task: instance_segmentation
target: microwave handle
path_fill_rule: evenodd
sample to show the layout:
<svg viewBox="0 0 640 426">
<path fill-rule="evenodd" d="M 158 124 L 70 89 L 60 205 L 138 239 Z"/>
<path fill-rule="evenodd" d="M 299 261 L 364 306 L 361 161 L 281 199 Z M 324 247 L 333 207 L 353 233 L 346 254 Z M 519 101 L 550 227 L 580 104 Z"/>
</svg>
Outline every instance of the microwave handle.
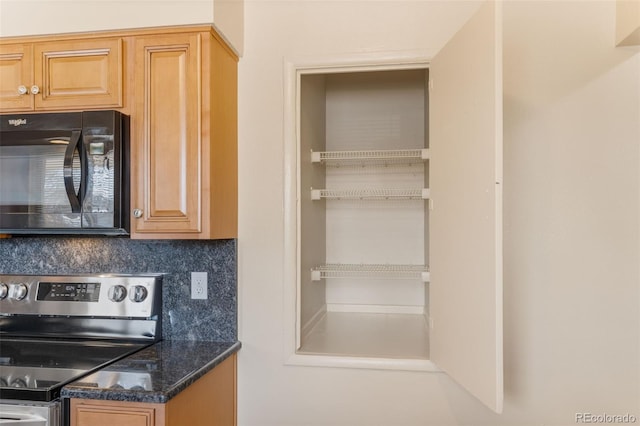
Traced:
<svg viewBox="0 0 640 426">
<path fill-rule="evenodd" d="M 73 158 L 75 151 L 79 148 L 79 144 L 81 136 L 81 131 L 72 131 L 69 144 L 66 149 L 64 157 L 64 163 L 63 171 L 65 188 L 73 213 L 81 213 L 80 195 L 75 193 L 73 178 Z M 83 161 L 81 159 L 81 164 L 82 168 L 81 175 L 85 174 Z M 80 193 L 83 189 L 82 181 L 85 179 L 81 178 Z"/>
</svg>

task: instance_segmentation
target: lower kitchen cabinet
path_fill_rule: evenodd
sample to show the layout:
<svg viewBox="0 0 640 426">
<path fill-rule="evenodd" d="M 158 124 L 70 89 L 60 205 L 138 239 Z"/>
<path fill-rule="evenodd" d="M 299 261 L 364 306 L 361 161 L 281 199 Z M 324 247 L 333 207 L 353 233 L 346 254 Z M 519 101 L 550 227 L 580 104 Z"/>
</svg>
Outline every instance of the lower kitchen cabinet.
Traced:
<svg viewBox="0 0 640 426">
<path fill-rule="evenodd" d="M 105 426 L 109 425 L 132 426 L 156 426 L 162 424 L 166 424 L 162 420 L 164 417 L 164 410 L 165 406 L 162 404 L 153 404 L 122 402 L 87 400 L 72 400 L 72 418 L 71 425 L 86 425 Z"/>
<path fill-rule="evenodd" d="M 200 378 L 187 388 L 165 403 L 157 403 L 102 400 L 72 398 L 70 404 L 71 419 L 70 426 L 191 426 L 230 426 L 236 424 L 236 355 L 234 354 Z M 141 400 L 143 400 L 144 392 L 140 392 Z"/>
</svg>

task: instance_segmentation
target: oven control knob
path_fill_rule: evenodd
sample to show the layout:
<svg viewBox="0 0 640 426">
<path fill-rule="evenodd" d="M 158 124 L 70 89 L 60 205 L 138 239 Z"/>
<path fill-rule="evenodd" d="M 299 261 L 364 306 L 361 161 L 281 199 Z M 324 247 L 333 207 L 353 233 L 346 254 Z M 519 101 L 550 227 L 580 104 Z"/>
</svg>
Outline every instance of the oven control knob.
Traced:
<svg viewBox="0 0 640 426">
<path fill-rule="evenodd" d="M 0 283 L 0 300 L 2 300 L 6 298 L 8 294 L 9 290 L 8 286 L 6 284 L 2 283 Z"/>
<path fill-rule="evenodd" d="M 9 293 L 9 298 L 12 299 L 16 300 L 20 300 L 24 299 L 27 295 L 28 293 L 28 289 L 26 285 L 24 284 L 13 284 L 10 286 Z"/>
<path fill-rule="evenodd" d="M 147 290 L 144 286 L 136 285 L 131 290 L 129 294 L 129 299 L 134 302 L 138 303 L 144 301 L 148 295 L 148 291 Z"/>
<path fill-rule="evenodd" d="M 27 380 L 24 378 L 19 377 L 12 380 L 9 386 L 15 388 L 27 388 Z"/>
<path fill-rule="evenodd" d="M 121 285 L 115 285 L 111 287 L 110 287 L 108 291 L 108 299 L 114 302 L 120 302 L 124 300 L 126 296 L 127 292 L 125 287 Z"/>
</svg>

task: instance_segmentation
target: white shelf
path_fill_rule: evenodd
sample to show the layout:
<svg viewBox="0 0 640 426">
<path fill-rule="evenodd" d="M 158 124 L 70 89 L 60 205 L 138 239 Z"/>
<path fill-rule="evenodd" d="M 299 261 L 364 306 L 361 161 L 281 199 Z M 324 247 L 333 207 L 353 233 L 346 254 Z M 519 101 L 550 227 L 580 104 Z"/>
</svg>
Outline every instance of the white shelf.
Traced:
<svg viewBox="0 0 640 426">
<path fill-rule="evenodd" d="M 401 150 L 372 150 L 350 151 L 335 151 L 317 152 L 311 151 L 311 163 L 321 163 L 328 167 L 352 167 L 356 166 L 360 167 L 391 166 L 408 166 L 423 165 L 425 161 L 429 159 L 429 149 L 405 149 Z"/>
<path fill-rule="evenodd" d="M 385 359 L 404 359 L 429 360 L 429 331 L 424 315 L 406 314 L 386 314 L 326 312 L 305 337 L 299 350 L 298 354 L 378 358 Z"/>
<path fill-rule="evenodd" d="M 326 264 L 311 269 L 311 280 L 318 281 L 322 279 L 339 278 L 387 279 L 420 279 L 425 282 L 429 282 L 430 279 L 428 266 L 420 265 L 380 264 Z"/>
<path fill-rule="evenodd" d="M 373 150 L 351 151 L 335 151 L 317 152 L 311 151 L 311 161 L 314 163 L 323 163 L 351 161 L 374 160 L 382 160 L 423 161 L 429 159 L 429 153 L 428 149 L 406 149 L 402 150 Z"/>
<path fill-rule="evenodd" d="M 311 200 L 327 199 L 350 200 L 385 200 L 389 199 L 400 200 L 424 200 L 429 199 L 430 193 L 428 188 L 408 189 L 315 189 L 311 188 Z"/>
</svg>

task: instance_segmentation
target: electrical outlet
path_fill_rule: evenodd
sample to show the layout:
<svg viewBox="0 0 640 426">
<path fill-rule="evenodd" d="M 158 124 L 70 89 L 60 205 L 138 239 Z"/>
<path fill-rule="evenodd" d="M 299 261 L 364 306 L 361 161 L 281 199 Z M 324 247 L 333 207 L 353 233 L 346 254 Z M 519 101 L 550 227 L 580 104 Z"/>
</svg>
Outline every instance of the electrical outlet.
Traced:
<svg viewBox="0 0 640 426">
<path fill-rule="evenodd" d="M 191 272 L 191 299 L 208 299 L 207 290 L 207 272 Z"/>
</svg>

